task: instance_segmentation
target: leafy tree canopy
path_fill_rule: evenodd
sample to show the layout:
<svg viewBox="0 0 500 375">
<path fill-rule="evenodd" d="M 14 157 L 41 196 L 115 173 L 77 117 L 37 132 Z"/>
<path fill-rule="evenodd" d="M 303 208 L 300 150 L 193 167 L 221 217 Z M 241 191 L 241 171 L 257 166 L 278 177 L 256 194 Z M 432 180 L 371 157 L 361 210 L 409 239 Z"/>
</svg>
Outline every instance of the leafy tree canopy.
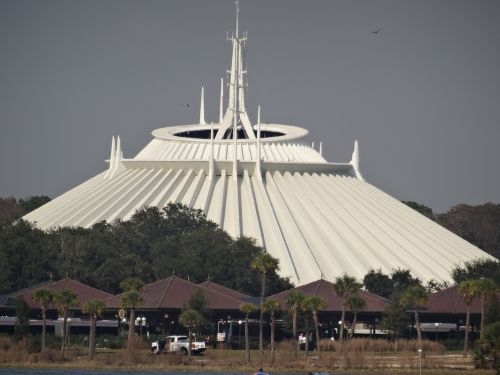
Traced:
<svg viewBox="0 0 500 375">
<path fill-rule="evenodd" d="M 198 311 L 198 312 L 204 316 L 205 316 L 210 313 L 209 302 L 204 292 L 200 289 L 196 289 L 192 294 L 189 299 L 184 309 L 190 309 Z"/>
<path fill-rule="evenodd" d="M 0 292 L 5 294 L 49 280 L 53 275 L 57 274 L 57 268 L 58 247 L 57 238 L 51 233 L 44 232 L 34 227 L 32 224 L 22 220 L 8 224 L 0 228 L 0 270 Z"/>
<path fill-rule="evenodd" d="M 381 329 L 390 331 L 394 339 L 404 335 L 408 329 L 409 321 L 407 313 L 405 306 L 402 305 L 397 297 L 393 296 L 390 300 L 390 302 L 383 314 L 380 324 Z"/>
<path fill-rule="evenodd" d="M 97 288 L 113 293 L 120 292 L 120 281 L 130 277 L 139 277 L 146 283 L 175 274 L 196 283 L 210 279 L 224 286 L 252 295 L 260 295 L 260 274 L 251 270 L 251 263 L 259 255 L 264 254 L 264 250 L 255 244 L 255 240 L 245 237 L 233 238 L 204 216 L 202 211 L 192 209 L 180 204 L 170 204 L 163 209 L 149 208 L 136 212 L 129 221 L 100 222 L 87 229 L 65 227 L 45 232 L 22 220 L 8 223 L 0 228 L 0 293 L 8 293 L 52 279 L 70 277 Z M 266 288 L 271 295 L 292 287 L 289 279 L 280 278 L 274 269 L 266 275 Z"/>
<path fill-rule="evenodd" d="M 43 196 L 34 196 L 27 198 L 23 199 L 19 199 L 17 203 L 19 207 L 23 210 L 23 214 L 26 214 L 38 208 L 47 203 L 51 201 L 50 197 L 42 195 Z"/>
<path fill-rule="evenodd" d="M 412 276 L 410 270 L 398 268 L 399 269 L 393 269 L 390 275 L 385 274 L 380 270 L 375 270 L 371 269 L 365 276 L 363 280 L 363 285 L 367 291 L 382 296 L 386 298 L 390 298 L 394 295 L 399 295 L 402 291 L 411 286 L 422 285 L 419 279 Z"/>
<path fill-rule="evenodd" d="M 500 259 L 500 204 L 486 203 L 486 204 L 474 206 L 462 204 L 453 207 L 444 214 L 438 216 L 437 222 L 449 230 L 488 253 Z"/>
<path fill-rule="evenodd" d="M 390 276 L 383 273 L 380 269 L 376 270 L 370 269 L 368 273 L 364 277 L 363 281 L 363 285 L 367 291 L 386 298 L 389 298 L 392 292 L 393 286 L 393 282 Z"/>
<path fill-rule="evenodd" d="M 432 209 L 422 204 L 412 201 L 402 201 L 402 203 L 403 203 L 430 219 L 434 220 L 435 217 L 433 212 Z"/>
<path fill-rule="evenodd" d="M 189 310 L 195 311 L 200 314 L 201 318 L 198 324 L 198 330 L 204 332 L 212 329 L 213 325 L 211 322 L 212 313 L 209 307 L 209 303 L 208 299 L 205 294 L 201 288 L 197 288 L 192 294 L 187 302 L 183 307 L 182 312 Z"/>
<path fill-rule="evenodd" d="M 488 259 L 477 259 L 469 262 L 465 262 L 463 266 L 454 268 L 451 273 L 451 276 L 455 282 L 455 283 L 459 284 L 464 281 L 468 280 L 472 280 L 484 278 L 488 278 L 494 281 L 496 285 L 500 286 L 500 261 L 496 260 Z"/>
<path fill-rule="evenodd" d="M 11 222 L 32 211 L 46 203 L 50 201 L 50 198 L 46 196 L 33 196 L 33 197 L 22 199 L 17 200 L 13 197 L 5 198 L 0 198 L 0 227 Z"/>
</svg>

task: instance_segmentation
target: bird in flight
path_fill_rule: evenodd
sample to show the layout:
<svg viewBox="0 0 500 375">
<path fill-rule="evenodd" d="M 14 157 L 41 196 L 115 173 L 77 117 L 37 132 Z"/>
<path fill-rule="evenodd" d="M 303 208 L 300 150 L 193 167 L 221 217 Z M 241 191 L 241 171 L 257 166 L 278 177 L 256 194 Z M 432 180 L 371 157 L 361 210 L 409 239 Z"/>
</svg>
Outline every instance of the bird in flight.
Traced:
<svg viewBox="0 0 500 375">
<path fill-rule="evenodd" d="M 190 104 L 188 103 L 186 103 L 185 106 L 189 108 L 190 108 Z"/>
<path fill-rule="evenodd" d="M 381 32 L 382 30 L 383 29 L 378 29 L 374 31 L 372 31 L 373 34 L 377 34 Z"/>
</svg>

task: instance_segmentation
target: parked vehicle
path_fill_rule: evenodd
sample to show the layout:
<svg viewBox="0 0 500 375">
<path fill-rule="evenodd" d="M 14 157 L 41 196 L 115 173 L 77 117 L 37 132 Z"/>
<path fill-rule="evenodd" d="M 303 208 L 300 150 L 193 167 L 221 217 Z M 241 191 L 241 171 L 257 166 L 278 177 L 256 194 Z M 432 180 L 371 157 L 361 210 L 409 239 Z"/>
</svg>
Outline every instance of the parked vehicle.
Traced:
<svg viewBox="0 0 500 375">
<path fill-rule="evenodd" d="M 354 335 L 357 336 L 369 336 L 367 335 L 383 336 L 390 335 L 392 332 L 388 330 L 385 330 L 377 328 L 373 329 L 374 327 L 369 323 L 361 322 L 357 322 L 355 328 Z M 347 330 L 349 334 L 351 333 L 352 329 L 351 325 L 347 326 Z"/>
<path fill-rule="evenodd" d="M 457 328 L 457 324 L 451 323 L 446 323 L 437 322 L 433 323 L 420 323 L 420 326 L 422 333 L 445 333 L 456 332 Z"/>
<path fill-rule="evenodd" d="M 152 343 L 152 350 L 153 354 L 158 354 L 162 352 L 172 353 L 173 352 L 179 352 L 185 355 L 188 355 L 189 341 L 187 336 L 170 335 L 160 338 Z M 206 346 L 204 341 L 192 341 L 191 344 L 191 350 L 192 354 L 197 354 L 201 353 L 206 350 Z"/>
</svg>

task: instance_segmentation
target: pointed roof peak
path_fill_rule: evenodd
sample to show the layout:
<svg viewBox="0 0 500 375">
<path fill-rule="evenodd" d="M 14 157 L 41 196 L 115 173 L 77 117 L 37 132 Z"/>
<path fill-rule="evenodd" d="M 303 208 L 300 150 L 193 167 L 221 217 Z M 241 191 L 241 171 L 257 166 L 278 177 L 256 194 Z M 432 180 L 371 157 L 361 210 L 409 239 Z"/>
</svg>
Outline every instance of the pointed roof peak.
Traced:
<svg viewBox="0 0 500 375">
<path fill-rule="evenodd" d="M 233 139 L 237 137 L 241 129 L 244 136 L 239 138 L 256 139 L 255 135 L 245 107 L 246 69 L 244 68 L 243 53 L 243 46 L 247 38 L 246 32 L 240 36 L 239 31 L 239 1 L 236 1 L 236 25 L 235 34 L 228 39 L 232 41 L 232 52 L 231 67 L 229 71 L 229 89 L 227 109 L 222 119 L 220 127 L 215 140 L 225 139 L 229 138 Z"/>
<path fill-rule="evenodd" d="M 237 0 L 235 1 L 236 11 L 236 20 L 235 33 L 235 37 L 238 38 L 239 38 L 239 4 L 239 0 Z"/>
<path fill-rule="evenodd" d="M 206 123 L 205 119 L 204 100 L 204 88 L 202 85 L 201 90 L 200 109 L 200 117 L 199 121 L 201 125 L 205 125 Z"/>
</svg>

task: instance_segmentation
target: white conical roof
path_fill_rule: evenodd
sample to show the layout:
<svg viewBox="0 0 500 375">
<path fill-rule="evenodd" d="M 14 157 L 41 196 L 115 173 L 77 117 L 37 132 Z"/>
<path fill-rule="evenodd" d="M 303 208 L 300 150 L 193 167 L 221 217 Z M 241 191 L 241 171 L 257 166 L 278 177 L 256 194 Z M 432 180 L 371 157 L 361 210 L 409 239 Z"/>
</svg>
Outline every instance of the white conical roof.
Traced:
<svg viewBox="0 0 500 375">
<path fill-rule="evenodd" d="M 328 163 L 319 152 L 302 140 L 309 133 L 301 127 L 265 123 L 251 125 L 244 105 L 242 44 L 247 37 L 233 36 L 233 54 L 228 105 L 218 124 L 205 124 L 202 92 L 200 115 L 202 124 L 166 127 L 153 131 L 154 139 L 132 159 L 124 159 L 120 141 L 113 138 L 109 169 L 60 196 L 24 217 L 43 229 L 65 226 L 89 227 L 102 220 L 128 219 L 139 209 L 152 206 L 161 208 L 172 202 L 179 202 L 203 211 L 208 217 L 234 236 L 244 235 L 255 238 L 269 253 L 280 260 L 281 273 L 299 285 L 314 281 L 321 277 L 331 280 L 345 272 L 360 279 L 371 269 L 380 269 L 387 274 L 394 268 L 409 269 L 422 280 L 450 281 L 450 269 L 460 263 L 480 257 L 492 257 L 368 183 L 361 177 L 357 141 L 350 163 Z"/>
</svg>

